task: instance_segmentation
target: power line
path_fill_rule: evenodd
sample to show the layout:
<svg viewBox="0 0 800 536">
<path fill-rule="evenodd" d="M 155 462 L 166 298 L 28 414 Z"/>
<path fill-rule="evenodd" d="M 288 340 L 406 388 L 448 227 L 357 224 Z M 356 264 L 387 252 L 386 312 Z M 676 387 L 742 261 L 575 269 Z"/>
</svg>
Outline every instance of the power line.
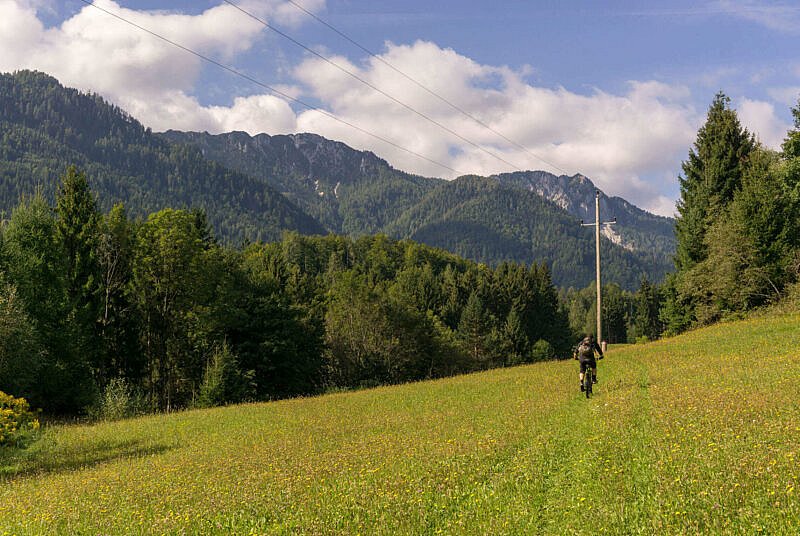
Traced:
<svg viewBox="0 0 800 536">
<path fill-rule="evenodd" d="M 465 174 L 445 164 L 432 159 L 361 127 L 338 117 L 320 108 L 293 97 L 258 80 L 234 68 L 219 62 L 159 34 L 95 4 L 90 0 L 79 0 L 82 2 L 111 16 L 189 53 L 220 68 L 268 90 L 274 94 L 296 103 L 310 110 L 316 111 L 327 117 L 412 155 L 460 175 Z"/>
<path fill-rule="evenodd" d="M 285 0 L 289 3 L 316 20 L 361 50 L 390 68 L 428 93 L 434 96 L 454 109 L 523 151 L 540 161 L 560 171 L 567 176 L 568 173 L 564 169 L 534 153 L 526 147 L 511 139 L 449 100 L 423 84 L 403 71 L 397 68 L 380 56 L 365 47 L 326 21 L 292 0 Z"/>
<path fill-rule="evenodd" d="M 240 7 L 231 0 L 222 0 L 241 12 L 257 21 L 266 27 L 310 53 L 319 58 L 365 85 L 403 107 L 442 129 L 452 135 L 480 150 L 515 169 L 521 169 L 521 167 L 516 165 L 497 154 L 476 143 L 465 137 L 424 113 L 418 110 L 376 86 L 348 69 L 345 68 L 278 29 L 252 13 Z"/>
</svg>

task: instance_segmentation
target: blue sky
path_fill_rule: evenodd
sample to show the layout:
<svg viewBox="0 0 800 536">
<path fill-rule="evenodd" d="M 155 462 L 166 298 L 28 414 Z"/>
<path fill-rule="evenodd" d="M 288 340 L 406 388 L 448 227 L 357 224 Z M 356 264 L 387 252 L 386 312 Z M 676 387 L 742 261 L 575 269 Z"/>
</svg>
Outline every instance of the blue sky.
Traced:
<svg viewBox="0 0 800 536">
<path fill-rule="evenodd" d="M 296 0 L 355 40 L 493 128 L 494 133 L 387 71 L 386 67 L 283 0 L 236 0 L 237 4 L 408 105 L 437 120 L 446 130 L 430 123 L 307 52 L 222 1 L 97 1 L 99 5 L 323 109 L 329 116 L 291 104 L 260 87 L 203 62 L 75 0 L 0 0 L 0 71 L 34 68 L 52 73 L 65 84 L 99 92 L 157 130 L 170 129 L 280 133 L 313 131 L 377 153 L 396 167 L 421 174 L 451 178 L 461 172 L 487 174 L 522 168 L 586 174 L 610 195 L 619 195 L 653 212 L 671 214 L 678 194 L 677 174 L 714 95 L 720 89 L 729 95 L 743 122 L 768 146 L 776 147 L 791 124 L 790 108 L 800 94 L 800 7 L 790 3 L 737 0 L 698 2 L 540 2 L 534 1 Z M 394 146 L 330 119 L 332 115 L 391 141 Z M 495 131 L 517 143 L 512 146 Z"/>
</svg>

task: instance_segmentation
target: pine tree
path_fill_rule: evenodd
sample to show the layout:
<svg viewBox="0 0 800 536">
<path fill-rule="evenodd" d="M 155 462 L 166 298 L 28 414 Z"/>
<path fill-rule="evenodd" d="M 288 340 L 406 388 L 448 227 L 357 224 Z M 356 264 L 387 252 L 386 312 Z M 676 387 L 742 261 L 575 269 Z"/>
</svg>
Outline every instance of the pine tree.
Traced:
<svg viewBox="0 0 800 536">
<path fill-rule="evenodd" d="M 730 99 L 721 92 L 716 95 L 709 109 L 706 122 L 698 132 L 697 138 L 687 160 L 682 165 L 684 176 L 680 178 L 681 199 L 678 204 L 678 216 L 676 222 L 676 236 L 677 240 L 676 265 L 679 272 L 686 270 L 707 257 L 707 248 L 704 239 L 713 217 L 728 205 L 741 184 L 744 171 L 748 158 L 756 145 L 753 135 L 741 126 L 735 111 L 729 108 Z"/>
<path fill-rule="evenodd" d="M 476 365 L 480 365 L 486 358 L 486 353 L 485 342 L 488 332 L 489 324 L 484 311 L 484 306 L 482 301 L 476 292 L 470 294 L 466 305 L 462 311 L 458 332 L 465 348 L 465 352 L 472 360 Z"/>
<path fill-rule="evenodd" d="M 85 174 L 78 172 L 75 166 L 71 166 L 63 178 L 56 200 L 56 236 L 63 249 L 66 263 L 65 279 L 70 319 L 71 335 L 77 352 L 89 361 L 102 382 L 106 377 L 106 372 L 101 365 L 103 351 L 95 343 L 97 332 L 96 325 L 101 309 L 100 272 L 97 256 L 101 217 L 97 209 L 95 198 L 90 189 Z"/>
</svg>

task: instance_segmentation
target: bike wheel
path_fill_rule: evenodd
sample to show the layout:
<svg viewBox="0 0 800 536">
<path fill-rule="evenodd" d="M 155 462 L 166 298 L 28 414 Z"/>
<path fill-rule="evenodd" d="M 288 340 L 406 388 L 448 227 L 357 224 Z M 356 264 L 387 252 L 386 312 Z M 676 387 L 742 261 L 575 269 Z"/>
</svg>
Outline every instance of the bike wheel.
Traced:
<svg viewBox="0 0 800 536">
<path fill-rule="evenodd" d="M 592 391 L 592 385 L 591 374 L 588 370 L 587 372 L 584 376 L 584 388 L 585 394 L 587 399 L 591 397 Z"/>
</svg>

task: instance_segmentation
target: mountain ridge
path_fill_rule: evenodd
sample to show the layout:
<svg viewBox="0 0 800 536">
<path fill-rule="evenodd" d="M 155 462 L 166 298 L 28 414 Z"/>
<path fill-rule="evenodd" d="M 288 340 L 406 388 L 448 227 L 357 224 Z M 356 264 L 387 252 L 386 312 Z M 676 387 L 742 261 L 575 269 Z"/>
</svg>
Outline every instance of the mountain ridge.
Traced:
<svg viewBox="0 0 800 536">
<path fill-rule="evenodd" d="M 276 240 L 285 228 L 311 234 L 324 232 L 323 227 L 267 184 L 203 158 L 194 146 L 167 143 L 121 109 L 105 102 L 101 97 L 65 87 L 48 74 L 21 70 L 13 75 L 0 74 L 0 127 L 3 133 L 0 155 L 0 209 L 10 213 L 22 197 L 33 194 L 39 189 L 50 200 L 54 197 L 59 178 L 72 163 L 86 173 L 102 208 L 107 210 L 115 202 L 122 201 L 134 215 L 141 216 L 166 207 L 182 208 L 201 207 L 206 211 L 209 221 L 218 232 L 237 242 L 249 240 Z"/>
<path fill-rule="evenodd" d="M 507 260 L 519 262 L 545 261 L 553 265 L 554 281 L 563 286 L 584 286 L 593 280 L 593 261 L 589 258 L 581 268 L 569 267 L 569 255 L 557 252 L 557 242 L 567 236 L 594 241 L 593 237 L 578 225 L 580 219 L 594 221 L 595 185 L 584 175 L 558 176 L 542 171 L 527 171 L 481 177 L 469 175 L 451 181 L 417 176 L 398 170 L 369 151 L 360 151 L 315 134 L 251 135 L 240 132 L 217 134 L 170 131 L 160 134 L 175 142 L 195 144 L 208 157 L 228 166 L 266 181 L 323 223 L 330 232 L 353 235 L 383 232 L 395 238 L 408 238 L 453 251 L 470 259 L 491 264 Z M 651 214 L 618 197 L 610 197 L 601 192 L 601 213 L 619 218 L 614 229 L 604 228 L 605 239 L 628 251 L 627 255 L 611 255 L 620 264 L 609 280 L 631 289 L 637 287 L 642 275 L 657 282 L 671 269 L 674 247 L 673 220 Z M 495 182 L 523 197 L 534 195 L 543 202 L 530 201 L 525 207 L 538 216 L 560 222 L 561 227 L 574 227 L 566 235 L 541 221 L 525 231 L 524 214 L 506 212 L 478 217 L 472 200 L 470 218 L 460 218 L 452 212 L 465 199 L 454 205 L 427 203 L 436 214 L 419 215 L 420 206 L 431 196 L 459 196 L 471 191 L 487 203 L 492 195 L 504 195 L 505 190 L 478 193 L 468 188 L 455 195 L 453 184 L 478 178 Z M 339 168 L 334 174 L 329 167 L 318 170 L 314 157 L 320 153 L 332 156 Z M 281 162 L 273 148 L 289 145 L 294 160 Z M 562 276 L 562 270 L 581 273 L 580 277 Z M 504 201 L 495 198 L 492 202 L 504 207 Z M 380 219 L 373 217 L 376 210 L 384 217 Z M 549 252 L 543 258 L 535 252 Z M 371 162 L 366 170 L 362 162 Z M 405 197 L 395 195 L 399 190 Z"/>
<path fill-rule="evenodd" d="M 4 133 L 0 147 L 0 210 L 10 211 L 22 196 L 31 194 L 38 186 L 52 200 L 59 177 L 71 163 L 86 172 L 104 210 L 122 200 L 136 217 L 167 207 L 204 209 L 218 236 L 226 242 L 275 241 L 285 230 L 308 234 L 340 234 L 354 237 L 384 233 L 398 239 L 415 239 L 491 265 L 505 261 L 549 263 L 557 285 L 583 287 L 593 281 L 593 236 L 578 225 L 578 209 L 586 211 L 586 191 L 594 195 L 594 185 L 583 175 L 557 177 L 539 170 L 486 177 L 468 176 L 452 181 L 415 175 L 396 169 L 372 152 L 359 150 L 315 134 L 251 135 L 241 132 L 216 134 L 170 131 L 155 134 L 118 107 L 109 104 L 100 97 L 62 86 L 56 79 L 40 72 L 24 71 L 0 75 L 0 124 Z M 672 268 L 669 219 L 651 215 L 618 198 L 601 196 L 603 208 L 619 207 L 617 229 L 601 242 L 608 268 L 606 280 L 634 290 L 643 276 L 657 282 Z M 567 187 L 576 182 L 583 188 L 583 199 Z"/>
</svg>

